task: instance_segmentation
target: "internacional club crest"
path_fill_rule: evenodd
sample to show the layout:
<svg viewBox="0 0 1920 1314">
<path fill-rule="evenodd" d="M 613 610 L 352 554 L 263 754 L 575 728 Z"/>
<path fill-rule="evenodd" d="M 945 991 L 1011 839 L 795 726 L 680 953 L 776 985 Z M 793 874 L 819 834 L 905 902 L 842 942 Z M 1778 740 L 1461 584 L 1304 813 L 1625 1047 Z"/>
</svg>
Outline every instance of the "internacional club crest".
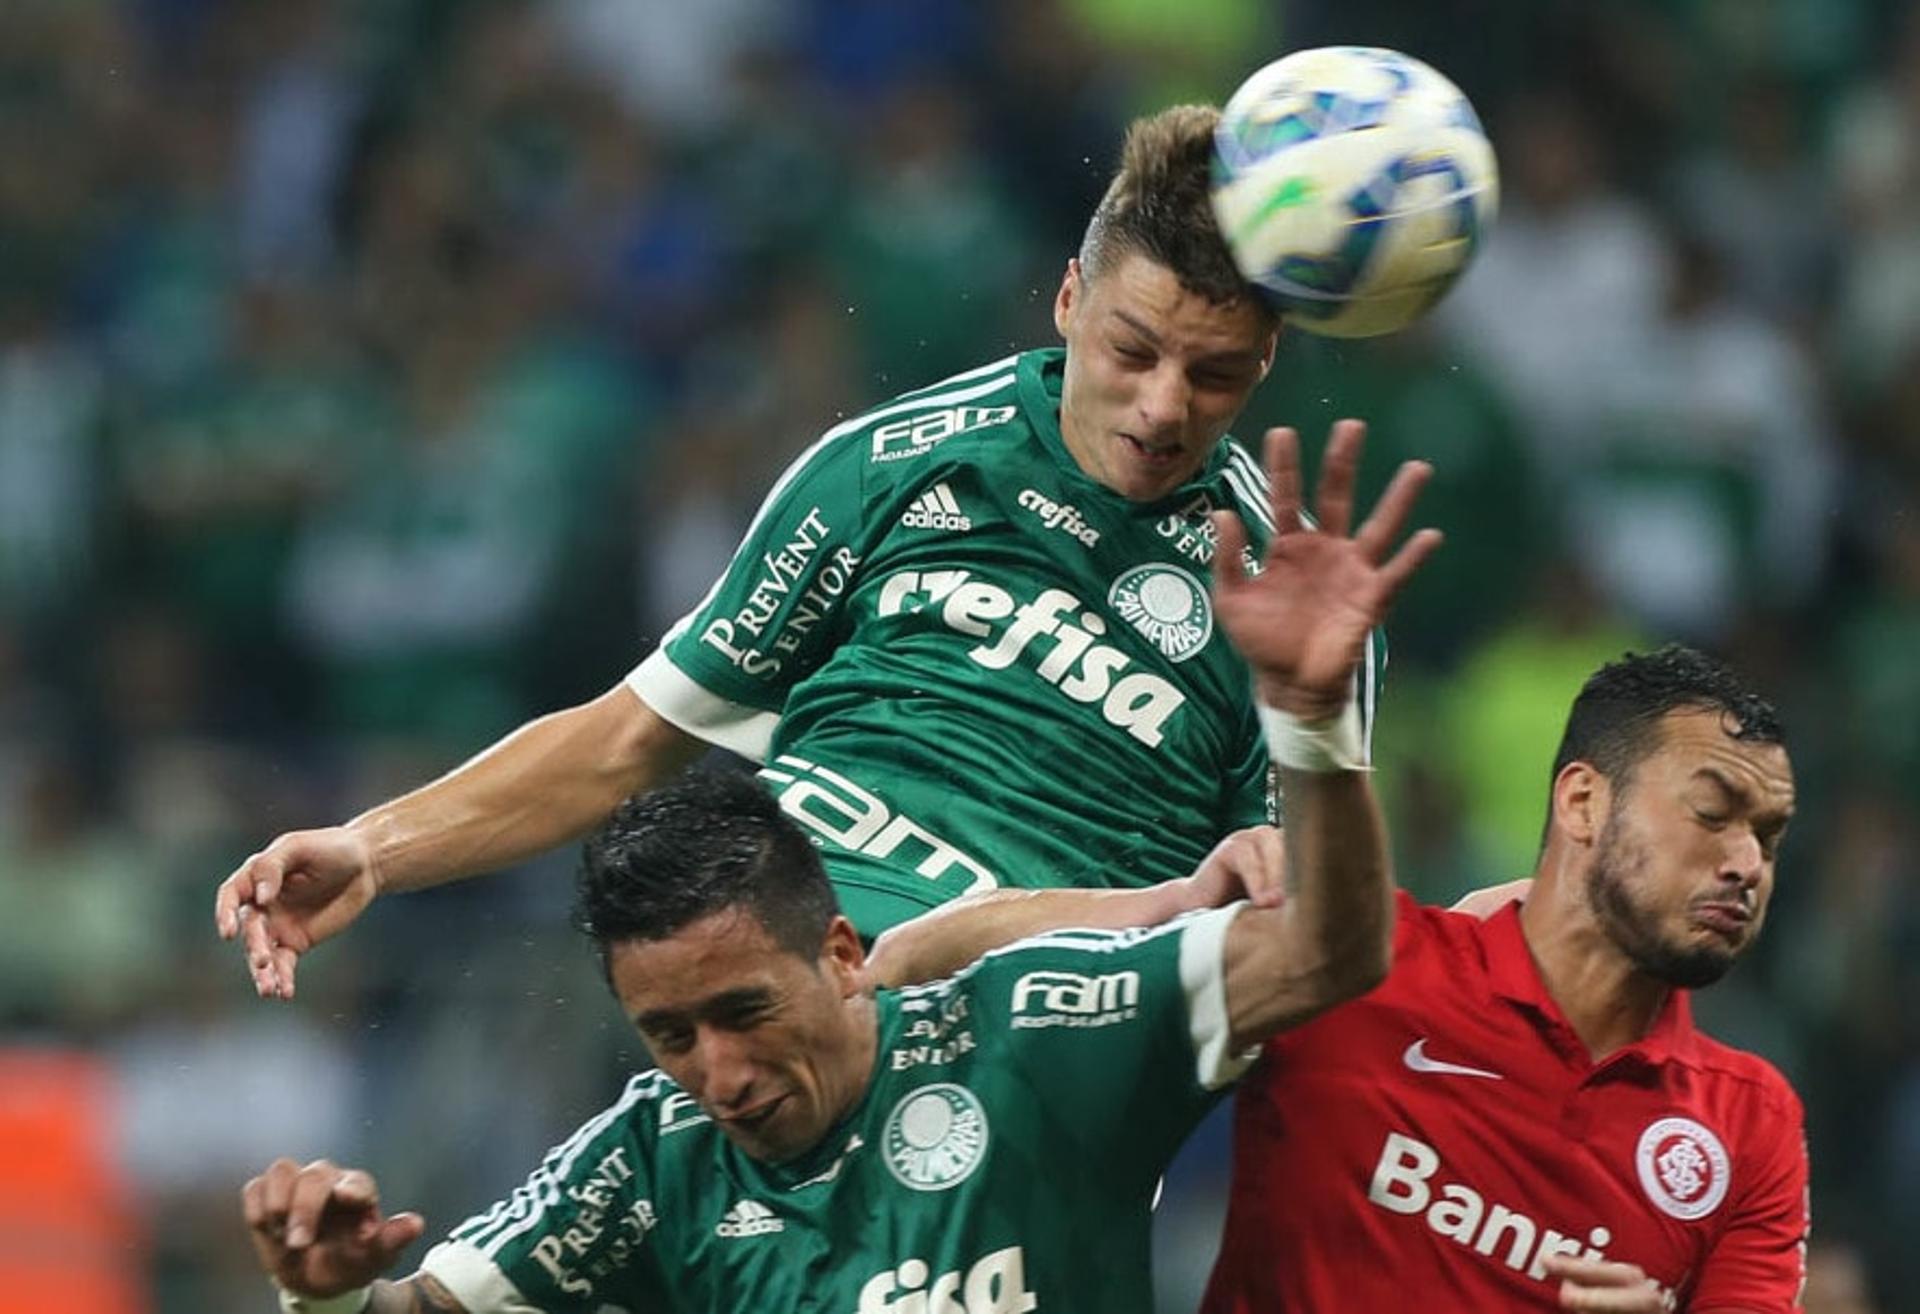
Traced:
<svg viewBox="0 0 1920 1314">
<path fill-rule="evenodd" d="M 1213 616 L 1206 588 L 1193 576 L 1179 567 L 1161 563 L 1134 566 L 1117 577 L 1109 590 L 1108 601 L 1113 610 L 1172 662 L 1181 663 L 1202 650 L 1213 632 Z"/>
<path fill-rule="evenodd" d="M 1636 1165 L 1641 1186 L 1653 1204 L 1670 1216 L 1687 1221 L 1703 1218 L 1719 1206 L 1729 1189 L 1730 1168 L 1728 1155 L 1717 1135 L 1700 1123 L 1685 1117 L 1669 1117 L 1654 1121 L 1641 1133 L 1636 1152 Z"/>
<path fill-rule="evenodd" d="M 967 1088 L 950 1082 L 921 1087 L 903 1097 L 889 1113 L 883 1131 L 883 1157 L 893 1176 L 906 1187 L 924 1192 L 953 1188 L 970 1176 L 984 1159 L 989 1137 L 987 1117 L 977 1097 Z"/>
</svg>

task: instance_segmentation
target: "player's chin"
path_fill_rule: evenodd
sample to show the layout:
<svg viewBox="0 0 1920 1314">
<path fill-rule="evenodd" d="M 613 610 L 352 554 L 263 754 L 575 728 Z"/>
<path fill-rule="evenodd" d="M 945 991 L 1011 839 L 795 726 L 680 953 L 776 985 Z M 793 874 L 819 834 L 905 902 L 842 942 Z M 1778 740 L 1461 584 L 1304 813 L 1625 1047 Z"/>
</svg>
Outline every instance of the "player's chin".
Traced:
<svg viewBox="0 0 1920 1314">
<path fill-rule="evenodd" d="M 1684 943 L 1669 946 L 1657 975 L 1670 986 L 1687 989 L 1699 989 L 1716 983 L 1731 970 L 1748 943 L 1746 935 L 1734 942 L 1717 930 L 1696 928 Z"/>
</svg>

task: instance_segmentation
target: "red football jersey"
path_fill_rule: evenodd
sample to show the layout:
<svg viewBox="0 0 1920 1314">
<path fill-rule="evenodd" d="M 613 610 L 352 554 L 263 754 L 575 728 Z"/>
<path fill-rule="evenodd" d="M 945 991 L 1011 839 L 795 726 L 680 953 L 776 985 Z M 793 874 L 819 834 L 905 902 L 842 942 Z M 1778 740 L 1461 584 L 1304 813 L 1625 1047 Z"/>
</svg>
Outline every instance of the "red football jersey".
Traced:
<svg viewBox="0 0 1920 1314">
<path fill-rule="evenodd" d="M 1486 921 L 1422 906 L 1400 894 L 1392 973 L 1379 989 L 1272 1040 L 1236 1098 L 1233 1187 L 1225 1235 L 1204 1308 L 1207 1314 L 1338 1314 L 1558 1309 L 1558 1283 L 1544 1276 L 1543 1257 L 1558 1252 L 1636 1263 L 1669 1292 L 1668 1308 L 1695 1312 L 1797 1310 L 1809 1215 L 1802 1105 L 1783 1077 L 1764 1060 L 1717 1043 L 1694 1028 L 1686 992 L 1675 990 L 1648 1037 L 1595 1063 L 1546 991 L 1523 937 L 1516 904 Z"/>
</svg>

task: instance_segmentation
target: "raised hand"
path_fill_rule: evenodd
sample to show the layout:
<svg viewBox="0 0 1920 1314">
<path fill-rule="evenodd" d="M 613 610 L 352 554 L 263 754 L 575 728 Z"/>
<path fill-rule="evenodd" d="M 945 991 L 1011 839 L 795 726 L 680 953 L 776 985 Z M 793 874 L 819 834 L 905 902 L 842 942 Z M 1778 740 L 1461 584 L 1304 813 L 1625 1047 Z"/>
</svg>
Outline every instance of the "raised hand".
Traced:
<svg viewBox="0 0 1920 1314">
<path fill-rule="evenodd" d="M 1279 907 L 1285 900 L 1286 853 L 1282 832 L 1274 826 L 1257 826 L 1236 831 L 1222 839 L 1189 876 L 1181 879 L 1186 888 L 1185 906 L 1197 908 L 1220 907 L 1244 897 L 1255 907 Z"/>
<path fill-rule="evenodd" d="M 1558 1254 L 1547 1257 L 1542 1264 L 1549 1278 L 1559 1279 L 1558 1302 L 1562 1309 L 1593 1311 L 1614 1311 L 1618 1314 L 1661 1314 L 1676 1307 L 1671 1296 L 1635 1264 Z"/>
<path fill-rule="evenodd" d="M 291 999 L 294 995 L 297 957 L 349 925 L 378 893 L 378 876 L 365 838 L 345 827 L 286 833 L 241 864 L 217 889 L 215 909 L 216 928 L 223 939 L 242 938 L 252 981 L 259 996 Z"/>
<path fill-rule="evenodd" d="M 323 1159 L 303 1166 L 282 1157 L 243 1187 L 242 1206 L 252 1242 L 263 1268 L 283 1289 L 314 1297 L 334 1296 L 369 1284 L 388 1269 L 403 1250 L 422 1235 L 426 1222 L 417 1212 L 382 1217 L 376 1181 L 364 1171 L 341 1168 Z"/>
<path fill-rule="evenodd" d="M 1214 576 L 1214 611 L 1228 636 L 1252 667 L 1263 702 L 1308 721 L 1326 720 L 1343 710 L 1370 631 L 1382 620 L 1399 589 L 1441 543 L 1440 531 L 1423 528 L 1392 552 L 1432 467 L 1417 461 L 1403 463 L 1373 511 L 1350 537 L 1354 488 L 1366 427 L 1357 420 L 1337 422 L 1327 447 L 1313 509 L 1318 526 L 1309 526 L 1301 513 L 1303 497 L 1297 434 L 1287 427 L 1268 431 L 1265 448 L 1275 530 L 1258 574 L 1248 575 L 1241 561 L 1247 538 L 1234 515 L 1219 511 L 1214 518 L 1220 537 Z"/>
</svg>

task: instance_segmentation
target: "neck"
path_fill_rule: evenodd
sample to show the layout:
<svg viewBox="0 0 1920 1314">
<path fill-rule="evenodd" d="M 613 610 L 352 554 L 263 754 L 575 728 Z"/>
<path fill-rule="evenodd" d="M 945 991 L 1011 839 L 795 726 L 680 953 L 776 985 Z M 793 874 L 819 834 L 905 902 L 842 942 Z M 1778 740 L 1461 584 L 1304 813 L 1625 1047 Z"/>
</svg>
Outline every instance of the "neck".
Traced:
<svg viewBox="0 0 1920 1314">
<path fill-rule="evenodd" d="M 1595 1062 L 1645 1037 L 1665 1004 L 1671 988 L 1640 971 L 1605 934 L 1588 903 L 1584 883 L 1543 859 L 1520 915 L 1525 941 L 1550 995 Z"/>
<path fill-rule="evenodd" d="M 872 1082 L 878 1047 L 878 1012 L 873 994 L 860 992 L 844 1000 L 844 1041 L 836 1068 L 836 1097 L 832 1102 L 835 1123 L 849 1114 L 864 1097 Z"/>
</svg>

